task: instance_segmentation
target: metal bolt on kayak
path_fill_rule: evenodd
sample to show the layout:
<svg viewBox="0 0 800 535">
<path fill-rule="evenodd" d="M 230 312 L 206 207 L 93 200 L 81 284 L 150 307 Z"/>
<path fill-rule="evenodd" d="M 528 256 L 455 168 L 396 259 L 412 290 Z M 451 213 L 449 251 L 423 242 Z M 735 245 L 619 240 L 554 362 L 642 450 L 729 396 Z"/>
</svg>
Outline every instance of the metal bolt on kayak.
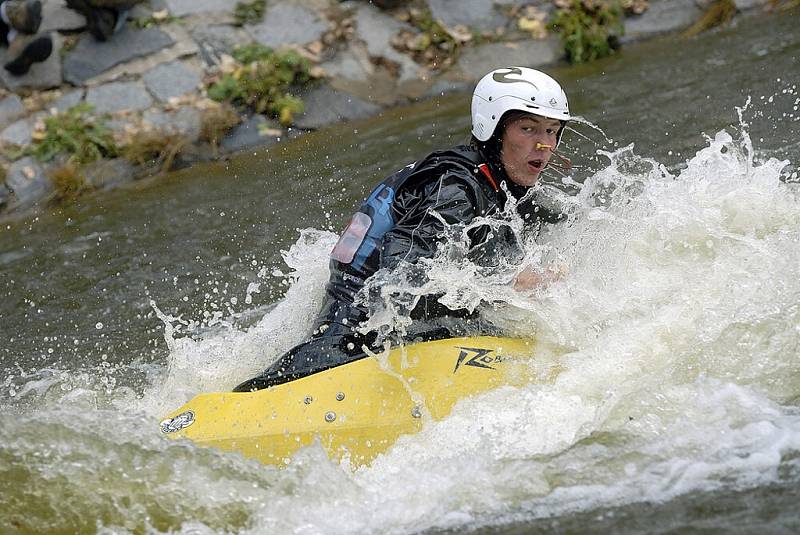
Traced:
<svg viewBox="0 0 800 535">
<path fill-rule="evenodd" d="M 312 403 L 313 399 L 311 396 L 306 396 L 303 401 L 304 401 L 305 405 L 306 403 L 307 405 Z"/>
<path fill-rule="evenodd" d="M 326 422 L 331 422 L 335 421 L 336 417 L 336 416 L 335 412 L 331 411 L 330 411 L 325 414 L 325 418 L 324 416 Z"/>
<path fill-rule="evenodd" d="M 342 392 L 338 392 L 336 395 L 336 400 L 339 401 L 343 401 L 345 398 L 345 394 Z"/>
<path fill-rule="evenodd" d="M 415 418 L 421 418 L 422 414 L 421 410 L 419 406 L 416 406 L 412 408 L 411 413 L 412 417 Z"/>
</svg>

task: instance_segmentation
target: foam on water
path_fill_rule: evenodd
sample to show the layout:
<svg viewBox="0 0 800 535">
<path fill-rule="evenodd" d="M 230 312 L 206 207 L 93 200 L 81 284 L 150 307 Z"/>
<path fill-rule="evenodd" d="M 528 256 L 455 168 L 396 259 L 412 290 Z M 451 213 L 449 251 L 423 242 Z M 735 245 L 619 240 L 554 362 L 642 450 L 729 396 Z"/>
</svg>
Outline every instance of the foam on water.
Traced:
<svg viewBox="0 0 800 535">
<path fill-rule="evenodd" d="M 444 292 L 447 304 L 478 307 L 486 317 L 511 335 L 535 336 L 538 341 L 530 365 L 546 381 L 525 387 L 506 387 L 460 402 L 444 421 L 428 422 L 421 433 L 405 437 L 370 466 L 357 469 L 330 462 L 317 444 L 298 453 L 288 467 L 280 470 L 227 454 L 158 438 L 157 419 L 199 391 L 226 390 L 261 370 L 307 334 L 327 282 L 327 256 L 336 238 L 332 233 L 308 230 L 284 256 L 291 282 L 284 299 L 247 330 L 225 327 L 199 338 L 176 336 L 174 329 L 188 322 L 161 313 L 170 349 L 168 367 L 151 374 L 152 385 L 141 398 L 121 391 L 112 408 L 88 413 L 67 397 L 59 411 L 44 411 L 0 429 L 0 460 L 19 458 L 7 452 L 34 451 L 36 441 L 50 436 L 41 473 L 76 478 L 98 495 L 78 494 L 103 510 L 96 527 L 115 531 L 136 530 L 145 511 L 147 528 L 157 532 L 401 533 L 521 521 L 642 501 L 664 501 L 692 491 L 752 487 L 779 479 L 781 467 L 800 452 L 800 189 L 788 162 L 767 157 L 756 159 L 746 128 L 742 126 L 719 132 L 678 170 L 637 155 L 633 146 L 603 153 L 608 163 L 587 178 L 576 197 L 549 192 L 569 212 L 569 218 L 535 241 L 522 234 L 526 258 L 491 272 L 464 260 L 457 232 L 451 248 L 425 264 L 425 285 L 402 286 L 409 278 L 385 279 L 384 296 L 398 295 L 406 303 L 422 294 Z M 551 283 L 526 293 L 515 291 L 509 283 L 528 263 L 540 270 L 553 265 L 563 272 Z M 373 321 L 390 329 L 405 326 L 399 305 Z M 94 469 L 82 472 L 69 462 L 92 457 Z M 122 470 L 125 477 L 102 483 L 111 470 Z M 513 218 L 494 223 L 520 230 Z M 31 382 L 22 388 L 46 390 L 47 385 Z"/>
</svg>

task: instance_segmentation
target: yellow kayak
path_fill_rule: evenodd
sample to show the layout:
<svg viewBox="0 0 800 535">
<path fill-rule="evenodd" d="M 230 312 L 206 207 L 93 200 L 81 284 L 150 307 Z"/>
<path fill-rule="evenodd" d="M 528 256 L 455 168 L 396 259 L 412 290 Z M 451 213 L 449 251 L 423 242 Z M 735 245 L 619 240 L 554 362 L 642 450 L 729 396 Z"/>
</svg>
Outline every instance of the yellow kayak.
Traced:
<svg viewBox="0 0 800 535">
<path fill-rule="evenodd" d="M 271 465 L 287 465 L 295 452 L 317 440 L 333 460 L 347 457 L 352 467 L 367 464 L 394 444 L 399 436 L 418 432 L 427 419 L 439 420 L 447 416 L 460 399 L 504 385 L 522 385 L 531 381 L 532 375 L 528 363 L 533 351 L 533 342 L 529 340 L 481 336 L 430 341 L 393 348 L 381 354 L 366 357 L 295 380 L 252 392 L 207 393 L 198 395 L 161 422 L 161 431 L 169 437 L 189 439 L 200 445 L 240 452 L 246 456 Z"/>
</svg>

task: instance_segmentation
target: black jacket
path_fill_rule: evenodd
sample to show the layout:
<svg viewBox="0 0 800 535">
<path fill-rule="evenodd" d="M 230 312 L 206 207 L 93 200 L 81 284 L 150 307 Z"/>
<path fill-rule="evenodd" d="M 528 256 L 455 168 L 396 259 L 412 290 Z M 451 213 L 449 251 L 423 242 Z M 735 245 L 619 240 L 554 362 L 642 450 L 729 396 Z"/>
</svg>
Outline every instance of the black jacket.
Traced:
<svg viewBox="0 0 800 535">
<path fill-rule="evenodd" d="M 368 278 L 380 269 L 396 267 L 401 261 L 413 264 L 420 258 L 433 256 L 443 236 L 445 225 L 467 224 L 479 216 L 489 216 L 502 210 L 506 202 L 506 192 L 498 186 L 503 180 L 512 195 L 521 199 L 527 189 L 513 184 L 498 166 L 488 164 L 477 149 L 467 146 L 460 146 L 449 150 L 437 151 L 391 175 L 376 187 L 351 220 L 331 254 L 330 278 L 322 308 L 317 318 L 315 331 L 320 334 L 335 335 L 347 333 L 367 318 L 368 311 L 353 302 Z M 509 232 L 488 240 L 489 227 L 478 227 L 469 233 L 470 248 L 477 252 L 482 264 L 491 263 L 491 256 L 497 253 L 500 245 L 514 247 L 514 236 Z M 531 223 L 557 220 L 557 216 L 543 210 L 531 202 L 522 202 L 516 208 Z M 437 308 L 430 299 L 422 304 L 428 311 L 417 317 L 436 315 L 429 307 Z"/>
<path fill-rule="evenodd" d="M 380 269 L 396 267 L 401 261 L 413 264 L 418 259 L 433 256 L 444 235 L 446 225 L 468 224 L 477 216 L 490 216 L 503 210 L 508 197 L 499 185 L 505 181 L 506 189 L 519 201 L 528 189 L 513 184 L 498 165 L 487 164 L 477 149 L 465 145 L 453 149 L 435 152 L 393 174 L 376 187 L 351 220 L 331 254 L 330 278 L 322 308 L 317 318 L 315 332 L 310 340 L 294 348 L 276 361 L 262 374 L 238 386 L 235 391 L 251 391 L 279 384 L 365 357 L 362 346 L 370 345 L 374 337 L 358 335 L 353 329 L 368 317 L 368 310 L 354 302 L 356 295 L 364 286 L 366 280 Z M 413 336 L 422 339 L 434 339 L 460 335 L 470 319 L 439 304 L 434 297 L 419 302 L 411 315 L 421 326 Z M 517 245 L 512 232 L 489 232 L 488 227 L 478 227 L 469 232 L 470 258 L 489 266 L 502 251 L 513 252 Z M 517 212 L 531 225 L 559 220 L 561 215 L 542 210 L 531 198 L 517 204 Z"/>
</svg>

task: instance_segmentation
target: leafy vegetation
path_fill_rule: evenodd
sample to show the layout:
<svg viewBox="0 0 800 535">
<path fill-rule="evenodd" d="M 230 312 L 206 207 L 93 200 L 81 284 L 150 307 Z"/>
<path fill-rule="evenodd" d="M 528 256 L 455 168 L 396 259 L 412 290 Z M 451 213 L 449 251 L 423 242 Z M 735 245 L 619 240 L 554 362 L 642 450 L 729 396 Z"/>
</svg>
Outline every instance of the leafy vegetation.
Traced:
<svg viewBox="0 0 800 535">
<path fill-rule="evenodd" d="M 734 0 L 716 0 L 708 6 L 703 16 L 684 32 L 684 36 L 689 37 L 697 35 L 714 27 L 723 25 L 728 23 L 733 19 L 737 9 Z"/>
<path fill-rule="evenodd" d="M 239 116 L 233 108 L 227 102 L 204 109 L 201 118 L 201 122 L 200 139 L 209 143 L 215 148 L 219 145 L 221 139 L 229 130 L 238 124 L 241 120 Z"/>
<path fill-rule="evenodd" d="M 44 118 L 44 130 L 35 134 L 33 144 L 25 148 L 23 154 L 30 154 L 41 161 L 49 161 L 59 154 L 66 154 L 70 162 L 79 164 L 88 163 L 104 157 L 114 157 L 118 152 L 111 130 L 105 125 L 104 118 L 93 116 L 91 112 L 93 108 L 89 104 L 81 103 L 61 113 Z"/>
<path fill-rule="evenodd" d="M 257 23 L 263 20 L 266 7 L 266 0 L 252 0 L 248 1 L 241 1 L 237 2 L 234 12 L 234 24 L 238 26 L 242 26 L 249 23 Z"/>
<path fill-rule="evenodd" d="M 134 18 L 131 18 L 129 22 L 134 28 L 141 29 L 149 28 L 154 26 L 176 22 L 180 22 L 182 19 L 170 15 L 167 10 L 153 12 L 150 16 Z"/>
<path fill-rule="evenodd" d="M 286 126 L 290 125 L 295 114 L 302 113 L 304 109 L 303 102 L 290 92 L 312 81 L 310 62 L 294 50 L 275 51 L 260 44 L 255 44 L 237 48 L 232 55 L 239 66 L 232 72 L 224 74 L 208 88 L 207 95 L 212 99 L 219 102 L 229 102 L 236 105 L 249 107 L 258 113 L 264 113 L 278 118 L 281 123 Z"/>
<path fill-rule="evenodd" d="M 141 166 L 152 165 L 162 172 L 170 170 L 177 155 L 186 147 L 188 140 L 183 136 L 176 134 L 168 134 L 155 130 L 148 130 L 137 133 L 122 150 L 122 156 L 129 161 Z"/>
<path fill-rule="evenodd" d="M 51 201 L 56 204 L 63 204 L 71 201 L 85 193 L 94 189 L 86 180 L 76 164 L 72 161 L 68 161 L 63 164 L 54 168 L 49 172 L 49 176 L 54 186 L 54 193 Z"/>
<path fill-rule="evenodd" d="M 401 32 L 393 42 L 394 46 L 401 51 L 410 53 L 418 63 L 424 64 L 432 68 L 442 68 L 451 65 L 454 61 L 460 49 L 460 45 L 474 38 L 473 33 L 463 27 L 457 30 L 449 30 L 434 19 L 430 10 L 413 8 L 403 15 L 403 20 L 416 28 L 417 32 Z"/>
<path fill-rule="evenodd" d="M 617 0 L 567 0 L 556 13 L 553 19 L 552 26 L 560 35 L 569 61 L 573 63 L 583 63 L 611 55 L 615 51 L 617 35 L 622 34 L 624 30 L 622 23 L 622 7 Z"/>
</svg>

